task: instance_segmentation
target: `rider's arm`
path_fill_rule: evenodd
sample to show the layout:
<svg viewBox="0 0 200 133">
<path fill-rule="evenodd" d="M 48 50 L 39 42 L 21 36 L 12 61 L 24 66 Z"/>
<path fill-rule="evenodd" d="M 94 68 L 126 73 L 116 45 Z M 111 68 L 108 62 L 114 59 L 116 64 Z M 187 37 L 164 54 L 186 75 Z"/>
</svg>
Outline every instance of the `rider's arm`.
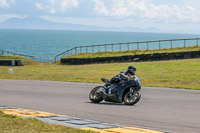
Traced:
<svg viewBox="0 0 200 133">
<path fill-rule="evenodd" d="M 122 79 L 128 79 L 130 77 L 124 73 L 126 73 L 126 71 L 124 71 L 120 72 L 119 76 L 120 75 Z"/>
</svg>

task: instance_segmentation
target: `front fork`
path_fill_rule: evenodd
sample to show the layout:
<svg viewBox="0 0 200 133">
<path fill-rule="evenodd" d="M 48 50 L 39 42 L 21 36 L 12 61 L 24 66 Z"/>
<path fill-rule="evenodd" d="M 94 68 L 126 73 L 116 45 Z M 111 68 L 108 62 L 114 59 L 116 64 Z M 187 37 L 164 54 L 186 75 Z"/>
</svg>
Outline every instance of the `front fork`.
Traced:
<svg viewBox="0 0 200 133">
<path fill-rule="evenodd" d="M 106 89 L 105 86 L 102 86 L 94 92 L 94 95 L 96 95 L 100 93 L 101 91 L 105 92 Z"/>
<path fill-rule="evenodd" d="M 130 87 L 130 95 L 134 95 L 134 93 L 135 89 L 132 87 Z"/>
<path fill-rule="evenodd" d="M 102 92 L 106 93 L 106 86 L 102 86 L 99 90 L 100 91 L 104 91 Z"/>
</svg>

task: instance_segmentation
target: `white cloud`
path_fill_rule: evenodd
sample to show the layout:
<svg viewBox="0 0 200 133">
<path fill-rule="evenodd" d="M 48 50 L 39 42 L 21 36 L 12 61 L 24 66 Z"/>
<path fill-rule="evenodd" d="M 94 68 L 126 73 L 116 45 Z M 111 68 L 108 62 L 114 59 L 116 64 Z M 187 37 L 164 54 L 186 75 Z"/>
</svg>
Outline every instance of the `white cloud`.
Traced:
<svg viewBox="0 0 200 133">
<path fill-rule="evenodd" d="M 110 13 L 105 6 L 103 1 L 97 0 L 93 0 L 95 3 L 95 9 L 94 9 L 98 15 L 101 15 L 108 16 Z"/>
<path fill-rule="evenodd" d="M 139 13 L 146 10 L 146 7 L 145 2 L 149 2 L 145 0 L 110 0 L 109 7 L 107 6 L 106 8 L 105 3 L 106 3 L 105 1 L 97 0 L 93 0 L 95 4 L 95 8 L 94 11 L 99 15 L 105 16 L 118 17 L 124 17 L 132 15 L 138 16 L 138 12 Z M 105 11 L 107 12 L 102 12 L 102 10 Z M 99 8 L 96 8 L 97 7 Z"/>
<path fill-rule="evenodd" d="M 158 21 L 163 21 L 167 22 L 174 21 L 172 22 L 181 21 L 189 21 L 193 22 L 200 21 L 200 12 L 199 8 L 195 7 L 193 2 L 188 3 L 190 2 L 188 2 L 182 6 L 181 7 L 177 5 L 157 4 L 153 3 L 153 0 L 110 0 L 112 4 L 107 4 L 107 6 L 104 5 L 106 5 L 106 1 L 98 0 L 92 0 L 95 4 L 95 6 L 94 10 L 97 15 L 100 16 L 120 18 L 126 18 L 124 17 L 143 19 L 150 19 Z"/>
<path fill-rule="evenodd" d="M 61 3 L 61 12 L 65 12 L 66 10 L 70 8 L 74 8 L 78 6 L 79 4 L 77 0 L 63 0 Z"/>
<path fill-rule="evenodd" d="M 48 0 L 45 4 L 44 2 L 42 3 L 40 2 L 35 4 L 35 5 L 37 8 L 38 9 L 42 10 L 46 10 L 53 14 L 61 12 L 65 12 L 69 9 L 78 7 L 79 3 L 77 0 Z"/>
<path fill-rule="evenodd" d="M 36 3 L 35 5 L 38 9 L 43 10 L 44 10 L 43 5 L 40 3 Z"/>
<path fill-rule="evenodd" d="M 0 0 L 0 7 L 2 7 L 9 8 L 10 6 L 10 4 L 12 4 L 16 1 L 12 0 Z"/>
<path fill-rule="evenodd" d="M 27 17 L 27 15 L 23 15 L 9 14 L 0 14 L 0 23 L 12 18 L 17 18 L 22 19 L 26 17 Z"/>
<path fill-rule="evenodd" d="M 9 6 L 6 0 L 0 0 L 0 7 L 9 7 Z"/>
<path fill-rule="evenodd" d="M 198 0 L 185 0 L 185 4 L 197 9 L 200 8 L 200 1 Z"/>
<path fill-rule="evenodd" d="M 10 18 L 19 17 L 23 17 L 15 14 L 27 14 L 37 16 L 43 14 L 47 14 L 49 13 L 53 16 L 42 16 L 42 18 L 52 22 L 67 23 L 87 25 L 105 27 L 128 27 L 147 28 L 151 28 L 153 27 L 161 29 L 175 29 L 178 27 L 185 29 L 191 27 L 195 28 L 200 26 L 197 25 L 200 21 L 200 0 L 173 0 L 168 1 L 160 0 L 36 0 L 28 1 L 27 7 L 25 8 L 22 7 L 20 0 L 19 0 L 19 4 L 16 0 L 0 0 L 0 9 L 2 9 L 1 14 L 8 14 L 6 15 L 0 15 L 0 22 L 4 21 Z M 34 10 L 31 6 L 34 5 L 38 10 L 34 12 Z M 14 6 L 14 9 L 9 7 Z M 9 13 L 14 15 L 8 15 Z M 29 11 L 26 10 L 29 9 Z"/>
</svg>

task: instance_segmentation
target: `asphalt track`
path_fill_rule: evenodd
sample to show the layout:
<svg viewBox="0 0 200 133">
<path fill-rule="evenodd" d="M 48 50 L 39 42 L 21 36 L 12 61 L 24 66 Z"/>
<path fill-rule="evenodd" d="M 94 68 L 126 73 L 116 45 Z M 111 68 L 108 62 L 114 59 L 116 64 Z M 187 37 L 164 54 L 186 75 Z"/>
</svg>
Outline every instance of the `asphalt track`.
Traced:
<svg viewBox="0 0 200 133">
<path fill-rule="evenodd" d="M 88 96 L 91 89 L 100 84 L 78 83 L 65 82 L 35 81 L 13 80 L 0 79 L 0 105 L 4 105 L 30 109 L 44 111 L 59 114 L 89 119 L 96 120 L 113 124 L 117 124 L 131 126 L 142 127 L 162 131 L 176 133 L 200 133 L 200 90 L 173 89 L 169 88 L 143 87 L 141 91 L 142 97 L 140 101 L 136 105 L 132 106 L 128 106 L 121 104 L 115 103 L 103 102 L 98 104 L 94 104 L 90 102 Z"/>
</svg>

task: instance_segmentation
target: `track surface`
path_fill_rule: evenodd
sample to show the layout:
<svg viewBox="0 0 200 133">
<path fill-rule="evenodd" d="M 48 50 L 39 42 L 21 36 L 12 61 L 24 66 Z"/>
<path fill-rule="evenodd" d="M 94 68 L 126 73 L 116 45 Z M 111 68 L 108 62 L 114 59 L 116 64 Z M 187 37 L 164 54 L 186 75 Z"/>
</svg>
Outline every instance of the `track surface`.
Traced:
<svg viewBox="0 0 200 133">
<path fill-rule="evenodd" d="M 194 90 L 174 89 L 166 88 L 143 87 L 141 91 L 142 97 L 140 101 L 136 105 L 132 106 L 127 106 L 122 104 L 114 103 L 103 102 L 98 104 L 94 104 L 90 102 L 88 96 L 92 88 L 100 84 L 76 83 L 66 82 L 34 81 L 14 80 L 10 80 L 0 79 L 0 105 L 4 105 L 43 111 L 65 115 L 78 117 L 101 121 L 113 124 L 130 125 L 132 126 L 145 127 L 152 129 L 170 132 L 183 133 L 195 133 L 200 132 L 200 90 Z"/>
</svg>

